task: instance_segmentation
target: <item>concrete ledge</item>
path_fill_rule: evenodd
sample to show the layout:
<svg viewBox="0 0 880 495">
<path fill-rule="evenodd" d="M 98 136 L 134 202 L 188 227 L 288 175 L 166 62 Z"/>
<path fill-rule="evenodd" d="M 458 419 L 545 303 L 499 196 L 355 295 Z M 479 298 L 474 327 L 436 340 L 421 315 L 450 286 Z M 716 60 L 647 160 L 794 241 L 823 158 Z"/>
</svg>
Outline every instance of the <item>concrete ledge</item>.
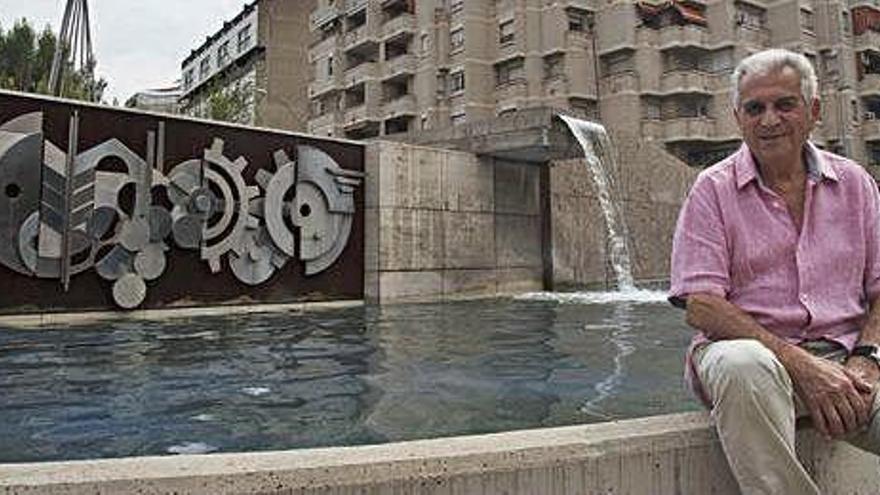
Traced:
<svg viewBox="0 0 880 495">
<path fill-rule="evenodd" d="M 608 423 L 366 446 L 239 454 L 152 457 L 54 463 L 0 465 L 0 492 L 7 494 L 163 494 L 167 493 L 206 494 L 322 494 L 401 493 L 424 494 L 646 494 L 731 494 L 738 493 L 716 438 L 703 412 L 644 418 Z M 879 459 L 839 443 L 827 444 L 807 429 L 799 433 L 799 451 L 823 488 L 823 493 L 875 493 L 880 483 Z"/>
<path fill-rule="evenodd" d="M 37 328 L 45 326 L 74 325 L 81 325 L 118 319 L 135 319 L 158 320 L 166 319 L 237 314 L 248 314 L 293 311 L 317 311 L 359 306 L 363 305 L 363 301 L 359 300 L 344 301 L 339 301 L 272 304 L 226 305 L 218 306 L 186 307 L 127 311 L 107 311 L 0 315 L 0 326 L 22 329 Z"/>
</svg>

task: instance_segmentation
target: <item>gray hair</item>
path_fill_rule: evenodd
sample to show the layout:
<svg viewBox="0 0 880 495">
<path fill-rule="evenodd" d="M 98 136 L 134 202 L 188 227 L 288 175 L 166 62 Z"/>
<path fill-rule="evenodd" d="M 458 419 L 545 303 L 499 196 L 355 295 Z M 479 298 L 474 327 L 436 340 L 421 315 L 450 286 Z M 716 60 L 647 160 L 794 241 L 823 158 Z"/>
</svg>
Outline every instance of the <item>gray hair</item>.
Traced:
<svg viewBox="0 0 880 495">
<path fill-rule="evenodd" d="M 812 65 L 804 55 L 784 49 L 769 49 L 751 55 L 742 60 L 735 69 L 731 77 L 731 81 L 733 89 L 733 106 L 738 109 L 741 102 L 740 83 L 747 74 L 766 74 L 789 67 L 795 70 L 800 77 L 800 85 L 803 98 L 808 105 L 818 96 L 818 85 L 816 73 Z"/>
</svg>

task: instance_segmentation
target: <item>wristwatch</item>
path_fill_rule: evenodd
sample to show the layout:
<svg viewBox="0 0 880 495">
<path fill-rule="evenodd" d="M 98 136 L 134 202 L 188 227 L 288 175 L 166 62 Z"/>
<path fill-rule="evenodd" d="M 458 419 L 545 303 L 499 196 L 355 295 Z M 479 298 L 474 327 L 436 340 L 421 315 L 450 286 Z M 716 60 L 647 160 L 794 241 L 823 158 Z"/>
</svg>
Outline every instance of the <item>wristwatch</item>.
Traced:
<svg viewBox="0 0 880 495">
<path fill-rule="evenodd" d="M 857 345 L 850 354 L 850 357 L 857 356 L 864 357 L 873 361 L 880 369 L 880 349 L 875 345 Z"/>
</svg>

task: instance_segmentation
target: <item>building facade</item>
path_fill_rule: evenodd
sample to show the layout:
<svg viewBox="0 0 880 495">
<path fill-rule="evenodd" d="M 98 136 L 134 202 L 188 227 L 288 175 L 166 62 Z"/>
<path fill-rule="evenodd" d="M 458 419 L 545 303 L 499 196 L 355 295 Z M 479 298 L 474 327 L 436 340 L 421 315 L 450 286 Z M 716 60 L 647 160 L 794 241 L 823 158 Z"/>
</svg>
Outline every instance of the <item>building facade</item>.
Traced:
<svg viewBox="0 0 880 495">
<path fill-rule="evenodd" d="M 868 164 L 880 166 L 880 1 L 824 0 L 684 0 L 641 2 L 609 0 L 320 0 L 308 23 L 312 34 L 309 133 L 359 139 L 430 131 L 492 118 L 530 107 L 556 107 L 604 123 L 615 140 L 651 141 L 692 166 L 705 166 L 738 147 L 739 135 L 731 110 L 729 76 L 739 59 L 767 47 L 783 47 L 805 53 L 817 68 L 823 105 L 822 120 L 813 137 L 820 145 Z"/>
<path fill-rule="evenodd" d="M 182 112 L 192 116 L 228 120 L 245 124 L 299 131 L 306 131 L 309 112 L 307 89 L 310 76 L 303 68 L 306 64 L 310 39 L 308 17 L 317 5 L 316 0 L 255 0 L 243 7 L 241 12 L 210 36 L 182 62 L 182 89 L 181 102 Z"/>
<path fill-rule="evenodd" d="M 180 113 L 179 101 L 181 94 L 181 88 L 178 84 L 171 87 L 163 88 L 149 89 L 137 92 L 124 103 L 126 107 L 154 112 L 172 114 Z"/>
</svg>

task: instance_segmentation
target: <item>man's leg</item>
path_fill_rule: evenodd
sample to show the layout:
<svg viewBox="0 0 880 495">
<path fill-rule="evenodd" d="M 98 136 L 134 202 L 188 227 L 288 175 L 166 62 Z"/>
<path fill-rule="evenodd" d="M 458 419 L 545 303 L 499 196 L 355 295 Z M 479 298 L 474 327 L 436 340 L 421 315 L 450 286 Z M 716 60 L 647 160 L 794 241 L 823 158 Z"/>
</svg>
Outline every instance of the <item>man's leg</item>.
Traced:
<svg viewBox="0 0 880 495">
<path fill-rule="evenodd" d="M 744 494 L 819 494 L 818 489 L 797 459 L 795 451 L 795 414 L 794 395 L 791 380 L 787 372 L 771 351 L 755 340 L 743 339 L 713 342 L 694 352 L 694 363 L 698 374 L 713 403 L 712 415 L 724 450 L 734 475 Z"/>
</svg>

